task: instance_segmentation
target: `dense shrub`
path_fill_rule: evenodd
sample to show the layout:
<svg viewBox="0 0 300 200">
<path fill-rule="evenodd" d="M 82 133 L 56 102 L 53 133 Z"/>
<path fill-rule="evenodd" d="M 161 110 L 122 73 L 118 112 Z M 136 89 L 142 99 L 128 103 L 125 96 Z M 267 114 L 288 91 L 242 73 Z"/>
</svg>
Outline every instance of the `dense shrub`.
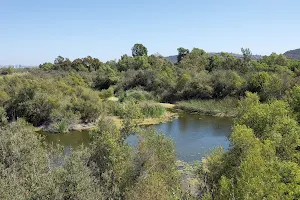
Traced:
<svg viewBox="0 0 300 200">
<path fill-rule="evenodd" d="M 0 126 L 2 126 L 6 125 L 8 121 L 7 120 L 6 112 L 4 108 L 2 107 L 0 107 Z"/>
<path fill-rule="evenodd" d="M 110 97 L 113 97 L 114 95 L 114 90 L 111 86 L 110 88 L 106 89 L 100 91 L 99 94 L 100 98 L 106 99 Z"/>
<path fill-rule="evenodd" d="M 121 102 L 128 101 L 132 100 L 139 101 L 154 100 L 154 98 L 152 94 L 146 91 L 140 90 L 136 90 L 132 89 L 134 90 L 129 90 L 125 92 L 120 92 L 119 97 L 119 101 Z"/>
<path fill-rule="evenodd" d="M 230 136 L 231 146 L 228 152 L 218 151 L 203 159 L 202 163 L 197 172 L 199 177 L 200 185 L 200 191 L 209 199 L 230 199 L 233 197 L 241 199 L 260 199 L 264 198 L 271 199 L 297 199 L 300 197 L 299 188 L 299 148 L 300 143 L 299 132 L 299 126 L 293 118 L 292 113 L 286 102 L 278 100 L 269 102 L 263 104 L 259 102 L 259 97 L 255 94 L 247 93 L 247 97 L 240 102 L 239 114 L 232 132 Z"/>
<path fill-rule="evenodd" d="M 142 114 L 146 117 L 160 117 L 164 115 L 166 111 L 165 108 L 159 105 L 151 103 L 141 103 L 141 106 L 140 104 Z"/>
<path fill-rule="evenodd" d="M 20 91 L 18 95 L 10 102 L 8 109 L 8 115 L 10 119 L 14 119 L 18 117 L 22 117 L 24 118 L 29 122 L 36 126 L 43 125 L 41 124 L 50 122 L 50 115 L 54 106 L 54 105 L 45 93 L 36 92 L 35 89 L 31 88 L 24 88 L 24 89 Z"/>
</svg>

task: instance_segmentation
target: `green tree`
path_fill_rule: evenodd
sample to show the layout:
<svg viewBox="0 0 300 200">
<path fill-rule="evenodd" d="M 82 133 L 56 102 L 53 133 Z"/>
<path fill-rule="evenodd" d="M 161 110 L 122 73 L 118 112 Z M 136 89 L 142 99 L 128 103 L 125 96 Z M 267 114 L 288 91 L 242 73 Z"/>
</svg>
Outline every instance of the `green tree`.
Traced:
<svg viewBox="0 0 300 200">
<path fill-rule="evenodd" d="M 129 186 L 131 182 L 131 171 L 132 167 L 131 162 L 131 148 L 127 145 L 123 145 L 124 138 L 122 137 L 121 133 L 113 123 L 112 121 L 108 121 L 108 119 L 100 118 L 97 129 L 90 132 L 91 138 L 92 138 L 91 145 L 91 156 L 89 160 L 88 159 L 88 164 L 92 171 L 94 177 L 98 180 L 100 185 L 104 188 L 104 193 L 108 198 L 106 199 L 119 199 L 123 196 L 127 186 Z"/>
<path fill-rule="evenodd" d="M 11 74 L 15 71 L 14 70 L 12 66 L 9 66 L 8 69 L 8 73 Z"/>
<path fill-rule="evenodd" d="M 182 47 L 181 47 L 177 49 L 178 52 L 177 59 L 178 64 L 185 56 L 189 54 L 189 50 Z"/>
<path fill-rule="evenodd" d="M 202 49 L 194 48 L 190 53 L 185 56 L 184 57 L 181 61 L 178 66 L 183 69 L 188 70 L 190 70 L 194 72 L 196 71 L 200 71 L 205 70 L 209 63 L 209 57 L 207 53 L 203 50 Z"/>
<path fill-rule="evenodd" d="M 210 56 L 209 59 L 209 63 L 207 67 L 206 66 L 206 70 L 210 71 L 211 73 L 211 71 L 221 69 L 223 64 L 224 60 L 221 56 L 217 55 L 212 55 L 214 56 Z"/>
<path fill-rule="evenodd" d="M 140 44 L 136 44 L 132 47 L 131 51 L 132 49 L 132 55 L 133 57 L 140 56 L 146 56 L 148 55 L 148 51 L 146 47 L 144 45 Z"/>
<path fill-rule="evenodd" d="M 238 96 L 244 92 L 245 85 L 246 82 L 237 72 L 228 70 L 220 70 L 218 71 L 214 71 L 212 74 L 213 78 L 212 76 L 214 91 L 214 97 L 217 98 L 223 98 L 227 96 Z"/>
<path fill-rule="evenodd" d="M 39 68 L 40 68 L 46 71 L 52 70 L 54 67 L 54 65 L 52 63 L 48 62 L 45 63 L 40 65 L 39 64 Z"/>
<path fill-rule="evenodd" d="M 242 48 L 241 47 L 241 51 L 243 55 L 243 60 L 245 63 L 249 63 L 252 59 L 252 54 L 249 48 L 244 48 L 246 49 Z"/>
<path fill-rule="evenodd" d="M 180 193 L 179 186 L 179 177 L 175 165 L 176 160 L 174 146 L 171 140 L 166 138 L 163 134 L 158 134 L 153 130 L 149 130 L 147 131 L 142 131 L 139 133 L 140 141 L 137 147 L 137 153 L 135 156 L 134 174 L 137 176 L 133 179 L 137 181 L 136 182 L 127 194 L 127 199 L 182 199 L 177 197 Z"/>
</svg>

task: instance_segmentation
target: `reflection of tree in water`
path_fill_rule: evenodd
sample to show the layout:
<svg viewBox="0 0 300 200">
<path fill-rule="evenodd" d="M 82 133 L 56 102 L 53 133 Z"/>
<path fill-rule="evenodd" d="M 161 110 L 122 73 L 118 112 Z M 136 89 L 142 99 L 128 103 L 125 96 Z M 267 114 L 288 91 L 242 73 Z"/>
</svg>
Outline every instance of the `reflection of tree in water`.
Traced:
<svg viewBox="0 0 300 200">
<path fill-rule="evenodd" d="M 168 122 L 165 124 L 162 125 L 167 128 L 164 130 L 166 132 L 164 133 L 170 135 L 173 131 L 174 126 L 173 123 L 174 125 L 176 118 L 175 120 Z"/>
<path fill-rule="evenodd" d="M 191 121 L 194 121 L 193 117 L 194 116 L 185 114 L 181 116 L 180 117 L 177 121 L 179 129 L 182 134 L 187 133 L 189 128 L 189 124 L 190 124 L 194 123 Z"/>
<path fill-rule="evenodd" d="M 231 127 L 233 122 L 232 119 L 228 118 L 225 118 L 215 117 L 215 119 L 211 121 L 211 125 L 213 129 L 213 131 L 212 132 L 214 136 L 224 136 L 224 134 L 229 135 L 231 131 Z"/>
<path fill-rule="evenodd" d="M 86 146 L 90 143 L 89 142 L 90 137 L 87 131 L 81 131 L 83 132 L 75 131 L 71 131 L 73 132 L 62 134 L 58 134 L 42 133 L 43 136 L 45 136 L 45 141 L 49 144 L 58 144 L 64 147 L 69 147 L 67 148 L 73 147 L 71 148 L 76 148 L 82 145 Z"/>
</svg>

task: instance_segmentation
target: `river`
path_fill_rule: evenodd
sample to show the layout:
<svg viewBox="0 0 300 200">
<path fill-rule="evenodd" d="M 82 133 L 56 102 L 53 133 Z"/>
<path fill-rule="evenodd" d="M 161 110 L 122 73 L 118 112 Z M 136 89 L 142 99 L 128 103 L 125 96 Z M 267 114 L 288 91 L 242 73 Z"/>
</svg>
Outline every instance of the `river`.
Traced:
<svg viewBox="0 0 300 200">
<path fill-rule="evenodd" d="M 195 114 L 180 113 L 178 119 L 162 124 L 154 125 L 154 128 L 158 131 L 173 139 L 175 146 L 178 159 L 190 163 L 194 161 L 200 160 L 214 148 L 221 146 L 226 150 L 229 146 L 229 142 L 228 137 L 231 131 L 232 122 L 232 118 L 225 118 L 209 116 L 206 116 Z M 48 134 L 44 133 L 46 140 L 45 142 L 64 145 L 66 154 L 70 152 L 70 147 L 75 148 L 81 145 L 88 145 L 89 141 L 89 134 L 85 131 L 81 132 L 76 131 L 66 134 Z M 129 136 L 126 141 L 133 146 L 138 142 L 136 136 Z"/>
</svg>

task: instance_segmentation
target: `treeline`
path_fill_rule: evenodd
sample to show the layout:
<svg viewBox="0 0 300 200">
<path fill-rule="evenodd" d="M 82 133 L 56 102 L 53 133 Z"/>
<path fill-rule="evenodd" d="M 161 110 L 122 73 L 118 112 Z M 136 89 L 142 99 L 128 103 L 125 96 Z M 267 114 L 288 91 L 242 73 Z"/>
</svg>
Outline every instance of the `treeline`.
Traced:
<svg viewBox="0 0 300 200">
<path fill-rule="evenodd" d="M 242 49 L 243 56 L 242 60 L 227 53 L 211 56 L 204 51 L 200 49 L 195 48 L 191 51 L 183 48 L 178 48 L 178 63 L 174 64 L 163 57 L 159 55 L 147 55 L 147 49 L 141 44 L 136 44 L 132 49 L 132 56 L 124 55 L 117 61 L 111 61 L 104 63 L 95 58 L 88 57 L 81 59 L 75 59 L 72 63 L 69 59 L 59 56 L 53 63 L 44 63 L 39 67 L 47 71 L 59 70 L 83 72 L 90 72 L 93 80 L 93 88 L 100 90 L 106 90 L 110 88 L 117 95 L 123 91 L 135 89 L 151 92 L 159 101 L 173 102 L 181 100 L 194 99 L 221 99 L 227 97 L 238 97 L 243 96 L 247 90 L 259 94 L 261 100 L 265 101 L 274 98 L 282 98 L 287 90 L 298 83 L 298 78 L 300 66 L 300 61 L 287 59 L 283 54 L 278 55 L 274 53 L 257 61 L 251 60 L 252 55 L 250 49 Z"/>
</svg>

